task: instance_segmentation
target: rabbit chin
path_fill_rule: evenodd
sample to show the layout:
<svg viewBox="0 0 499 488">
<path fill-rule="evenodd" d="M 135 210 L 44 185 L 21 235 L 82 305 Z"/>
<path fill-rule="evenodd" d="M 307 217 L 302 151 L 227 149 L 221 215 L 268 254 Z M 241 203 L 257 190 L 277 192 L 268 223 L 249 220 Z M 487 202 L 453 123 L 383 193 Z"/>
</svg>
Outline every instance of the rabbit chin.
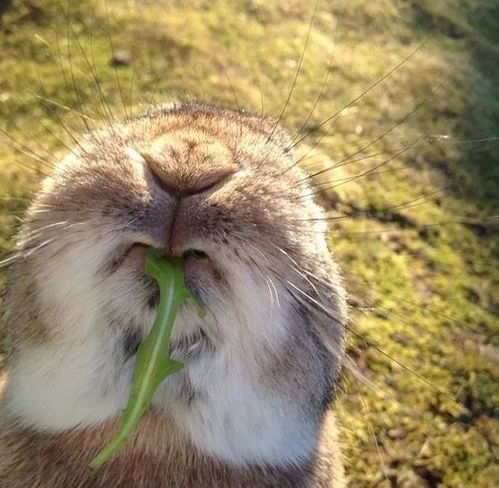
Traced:
<svg viewBox="0 0 499 488">
<path fill-rule="evenodd" d="M 258 463 L 277 464 L 293 463 L 308 457 L 315 447 L 319 421 L 306 415 L 293 401 L 293 396 L 264 386 L 262 379 L 262 365 L 272 360 L 288 336 L 292 309 L 290 298 L 279 286 L 270 287 L 264 278 L 255 274 L 247 267 L 233 260 L 226 273 L 227 289 L 217 293 L 210 291 L 207 316 L 201 320 L 193 309 L 185 307 L 176 319 L 174 342 L 181 339 L 180 331 L 190 334 L 201 328 L 212 341 L 209 348 L 199 344 L 200 349 L 193 358 L 177 356 L 185 361 L 185 369 L 167 379 L 156 393 L 153 404 L 170 417 L 199 450 L 222 460 L 239 465 Z M 120 316 L 115 315 L 103 305 L 113 286 L 119 289 L 130 277 L 125 269 L 122 276 L 100 282 L 95 279 L 98 262 L 75 245 L 70 252 L 52 254 L 48 262 L 41 253 L 39 271 L 35 278 L 40 300 L 45 303 L 43 318 L 55 332 L 46 341 L 27 347 L 19 353 L 11 367 L 6 391 L 8 408 L 21 423 L 39 430 L 53 433 L 96 425 L 119 415 L 126 403 L 133 373 L 134 356 L 125 359 L 122 354 L 123 331 L 115 325 L 126 318 L 149 328 L 154 320 L 154 311 L 144 306 L 144 290 L 135 301 L 130 298 L 118 301 Z"/>
</svg>

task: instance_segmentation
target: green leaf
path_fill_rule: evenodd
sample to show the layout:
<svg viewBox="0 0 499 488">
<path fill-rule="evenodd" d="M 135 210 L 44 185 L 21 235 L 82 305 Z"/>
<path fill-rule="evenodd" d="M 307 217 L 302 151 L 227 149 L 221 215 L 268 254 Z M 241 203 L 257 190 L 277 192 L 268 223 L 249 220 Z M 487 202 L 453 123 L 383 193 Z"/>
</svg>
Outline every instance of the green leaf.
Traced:
<svg viewBox="0 0 499 488">
<path fill-rule="evenodd" d="M 133 383 L 127 404 L 124 410 L 118 433 L 99 453 L 88 465 L 93 469 L 98 469 L 126 442 L 135 429 L 140 419 L 151 403 L 155 393 L 160 384 L 170 375 L 180 371 L 185 365 L 181 362 L 173 360 L 168 355 L 171 334 L 176 316 L 183 302 L 187 299 L 191 299 L 201 317 L 205 315 L 205 310 L 197 298 L 186 288 L 183 261 L 179 259 L 172 259 L 168 260 L 163 257 L 163 251 L 159 249 L 150 249 L 147 254 L 146 263 L 146 273 L 157 281 L 160 289 L 160 299 L 157 316 L 149 335 L 139 347 L 136 359 Z"/>
</svg>

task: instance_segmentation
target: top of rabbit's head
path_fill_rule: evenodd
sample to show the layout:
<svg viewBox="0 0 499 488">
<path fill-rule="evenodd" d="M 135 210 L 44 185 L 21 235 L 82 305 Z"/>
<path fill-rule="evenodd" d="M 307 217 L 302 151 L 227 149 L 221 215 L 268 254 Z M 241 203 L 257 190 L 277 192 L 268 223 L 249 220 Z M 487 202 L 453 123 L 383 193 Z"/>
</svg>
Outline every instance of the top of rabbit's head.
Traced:
<svg viewBox="0 0 499 488">
<path fill-rule="evenodd" d="M 245 287 L 255 278 L 264 285 L 266 294 L 278 301 L 285 288 L 293 286 L 292 275 L 301 276 L 301 261 L 323 260 L 326 249 L 320 211 L 306 195 L 309 191 L 305 174 L 292 162 L 287 134 L 271 120 L 203 105 L 184 105 L 154 108 L 145 115 L 129 122 L 90 134 L 57 167 L 52 177 L 46 180 L 36 201 L 26 216 L 20 242 L 21 248 L 38 250 L 33 253 L 46 286 L 51 282 L 58 286 L 63 302 L 75 287 L 85 296 L 85 290 L 103 289 L 98 302 L 120 310 L 128 317 L 153 304 L 158 290 L 144 274 L 145 248 L 152 246 L 166 249 L 171 256 L 185 257 L 188 283 L 209 309 L 211 300 L 228 307 L 226 294 L 234 290 L 234 281 L 245 280 Z M 66 276 L 53 281 L 58 272 Z"/>
</svg>

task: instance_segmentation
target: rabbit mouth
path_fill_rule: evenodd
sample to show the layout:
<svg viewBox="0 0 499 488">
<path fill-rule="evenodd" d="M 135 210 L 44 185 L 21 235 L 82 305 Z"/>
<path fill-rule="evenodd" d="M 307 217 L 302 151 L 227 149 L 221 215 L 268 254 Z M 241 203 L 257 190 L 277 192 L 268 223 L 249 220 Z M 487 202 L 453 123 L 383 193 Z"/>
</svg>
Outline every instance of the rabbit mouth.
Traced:
<svg viewBox="0 0 499 488">
<path fill-rule="evenodd" d="M 209 258 L 208 254 L 201 250 L 197 249 L 188 249 L 182 254 L 182 258 L 185 260 L 192 258 L 193 259 L 209 259 Z"/>
<path fill-rule="evenodd" d="M 145 257 L 147 250 L 154 246 L 141 242 L 134 242 L 118 251 L 109 262 L 107 271 L 110 275 L 123 265 L 128 259 L 138 259 L 145 269 Z M 184 262 L 186 267 L 192 268 L 195 267 L 206 266 L 213 263 L 208 254 L 202 250 L 198 249 L 190 248 L 181 253 L 180 257 Z M 164 255 L 167 260 L 169 255 Z M 180 256 L 174 256 L 177 258 Z"/>
<path fill-rule="evenodd" d="M 221 271 L 216 262 L 204 251 L 197 249 L 189 249 L 181 255 L 184 260 L 185 282 L 187 287 L 203 302 L 205 302 L 207 291 L 213 286 L 220 285 L 223 280 Z"/>
<path fill-rule="evenodd" d="M 210 295 L 219 290 L 225 282 L 223 270 L 218 261 L 206 252 L 198 247 L 190 247 L 174 256 L 183 260 L 186 286 L 206 305 Z M 147 302 L 150 307 L 156 307 L 159 301 L 159 291 L 153 280 L 145 275 L 145 265 L 147 250 L 153 246 L 142 242 L 135 242 L 122 248 L 115 254 L 105 270 L 108 276 L 119 275 L 127 270 L 134 270 L 135 279 L 144 280 L 148 295 Z"/>
</svg>

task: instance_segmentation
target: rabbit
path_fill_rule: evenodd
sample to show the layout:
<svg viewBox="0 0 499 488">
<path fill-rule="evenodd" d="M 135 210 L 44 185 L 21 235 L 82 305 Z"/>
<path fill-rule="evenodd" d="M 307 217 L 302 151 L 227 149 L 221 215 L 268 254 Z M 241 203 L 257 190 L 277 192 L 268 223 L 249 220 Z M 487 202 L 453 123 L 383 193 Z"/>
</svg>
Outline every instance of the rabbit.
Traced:
<svg viewBox="0 0 499 488">
<path fill-rule="evenodd" d="M 141 116 L 86 134 L 45 180 L 24 218 L 17 239 L 18 257 L 9 270 L 4 306 L 4 323 L 7 347 L 6 370 L 0 408 L 0 485 L 5 488 L 120 487 L 279 487 L 342 488 L 346 483 L 332 404 L 343 360 L 347 312 L 346 295 L 339 271 L 328 248 L 323 210 L 313 201 L 306 173 L 294 162 L 288 134 L 273 118 L 197 103 L 153 106 Z M 102 468 L 92 471 L 87 464 L 113 436 L 129 393 L 137 348 L 152 326 L 160 294 L 156 283 L 145 274 L 145 254 L 150 247 L 163 248 L 169 257 L 184 258 L 187 286 L 207 308 L 203 319 L 187 301 L 179 311 L 172 334 L 171 357 L 185 362 L 185 368 L 164 380 L 131 439 Z"/>
</svg>

